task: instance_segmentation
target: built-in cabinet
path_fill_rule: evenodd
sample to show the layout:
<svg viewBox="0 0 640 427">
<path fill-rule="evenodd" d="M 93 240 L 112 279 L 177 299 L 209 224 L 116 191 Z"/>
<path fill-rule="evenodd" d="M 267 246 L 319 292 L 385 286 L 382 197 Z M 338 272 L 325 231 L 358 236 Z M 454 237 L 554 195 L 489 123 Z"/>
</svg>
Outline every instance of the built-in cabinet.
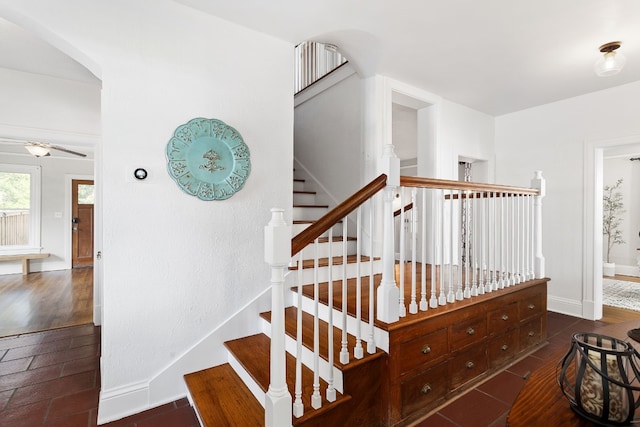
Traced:
<svg viewBox="0 0 640 427">
<path fill-rule="evenodd" d="M 390 330 L 389 373 L 389 425 L 403 425 L 418 418 L 475 383 L 546 342 L 546 292 L 547 280 L 535 280 L 436 309 L 433 316 Z"/>
</svg>

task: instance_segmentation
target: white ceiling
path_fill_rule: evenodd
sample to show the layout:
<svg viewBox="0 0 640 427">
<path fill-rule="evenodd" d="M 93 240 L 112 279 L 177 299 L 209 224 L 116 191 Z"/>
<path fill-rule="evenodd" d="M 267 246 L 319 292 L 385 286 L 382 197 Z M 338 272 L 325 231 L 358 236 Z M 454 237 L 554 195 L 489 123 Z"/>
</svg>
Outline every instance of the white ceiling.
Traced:
<svg viewBox="0 0 640 427">
<path fill-rule="evenodd" d="M 363 75 L 383 74 L 491 115 L 499 115 L 640 80 L 640 0 L 634 0 L 370 0 L 322 0 L 303 2 L 296 0 L 174 0 L 295 44 L 305 40 L 315 40 L 336 44 Z M 13 69 L 95 83 L 96 78 L 82 66 L 36 37 L 5 21 L 0 20 L 0 66 Z M 621 51 L 627 58 L 627 64 L 619 75 L 606 78 L 596 77 L 592 66 L 599 56 L 598 45 L 620 39 L 623 43 Z"/>
<path fill-rule="evenodd" d="M 293 43 L 313 40 L 334 43 L 364 75 L 383 74 L 491 115 L 499 115 L 635 81 L 640 79 L 640 0 L 321 0 L 302 2 L 298 0 L 175 0 L 182 3 Z M 619 75 L 606 78 L 597 77 L 593 71 L 593 65 L 600 55 L 597 47 L 615 39 L 624 42 L 620 50 L 627 58 L 627 64 Z"/>
<path fill-rule="evenodd" d="M 45 75 L 90 83 L 99 83 L 98 79 L 84 67 L 71 58 L 38 37 L 25 31 L 18 26 L 0 17 L 0 67 L 37 74 Z"/>
</svg>

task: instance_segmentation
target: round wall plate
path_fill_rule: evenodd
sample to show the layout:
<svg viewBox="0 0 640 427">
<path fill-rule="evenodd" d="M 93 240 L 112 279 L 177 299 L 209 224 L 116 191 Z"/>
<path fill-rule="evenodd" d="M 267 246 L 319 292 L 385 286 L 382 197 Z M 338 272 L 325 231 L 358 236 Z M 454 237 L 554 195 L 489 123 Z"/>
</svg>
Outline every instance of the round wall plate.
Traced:
<svg viewBox="0 0 640 427">
<path fill-rule="evenodd" d="M 207 201 L 212 200 L 225 200 L 232 196 L 242 188 L 251 171 L 250 152 L 242 137 L 238 131 L 232 127 L 217 119 L 195 118 L 177 128 L 167 145 L 166 154 L 168 165 L 168 172 L 180 188 L 186 193 Z"/>
</svg>

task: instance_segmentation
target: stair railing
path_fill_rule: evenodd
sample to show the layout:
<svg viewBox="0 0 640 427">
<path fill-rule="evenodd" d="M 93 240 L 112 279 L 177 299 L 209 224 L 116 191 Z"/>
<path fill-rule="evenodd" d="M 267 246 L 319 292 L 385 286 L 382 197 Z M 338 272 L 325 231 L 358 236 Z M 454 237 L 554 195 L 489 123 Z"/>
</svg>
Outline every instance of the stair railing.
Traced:
<svg viewBox="0 0 640 427">
<path fill-rule="evenodd" d="M 296 236 L 287 245 L 284 238 L 291 230 L 282 217 L 282 210 L 273 210 L 271 223 L 266 227 L 267 260 L 272 266 L 273 297 L 271 332 L 271 382 L 266 401 L 266 426 L 292 426 L 292 416 L 302 417 L 306 405 L 318 410 L 324 401 L 331 402 L 344 390 L 339 371 L 334 369 L 334 358 L 343 365 L 364 357 L 363 341 L 370 355 L 380 350 L 388 351 L 388 342 L 377 326 L 393 323 L 397 320 L 475 296 L 509 287 L 530 280 L 544 278 L 544 259 L 541 246 L 541 201 L 545 193 L 545 183 L 540 172 L 536 172 L 531 188 L 398 176 L 393 161 L 388 163 L 387 174 L 382 174 Z M 294 400 L 286 389 L 285 342 L 285 321 L 284 274 L 287 265 L 294 269 L 296 278 L 291 286 L 296 289 L 296 344 L 288 348 L 296 357 Z M 311 396 L 302 396 L 302 365 L 312 368 L 314 378 Z M 348 230 L 356 236 L 355 273 L 348 272 Z M 313 337 L 303 336 L 302 319 L 306 311 L 313 316 Z M 321 271 L 320 244 L 328 243 L 325 272 Z M 320 317 L 328 324 L 321 338 Z M 334 346 L 333 333 L 340 334 L 339 344 Z M 326 380 L 324 400 L 321 394 L 322 380 Z M 279 249 L 268 249 L 271 244 L 279 245 Z M 334 239 L 334 230 L 343 236 Z M 314 349 L 307 351 L 302 341 Z M 355 294 L 355 302 L 348 297 Z"/>
</svg>

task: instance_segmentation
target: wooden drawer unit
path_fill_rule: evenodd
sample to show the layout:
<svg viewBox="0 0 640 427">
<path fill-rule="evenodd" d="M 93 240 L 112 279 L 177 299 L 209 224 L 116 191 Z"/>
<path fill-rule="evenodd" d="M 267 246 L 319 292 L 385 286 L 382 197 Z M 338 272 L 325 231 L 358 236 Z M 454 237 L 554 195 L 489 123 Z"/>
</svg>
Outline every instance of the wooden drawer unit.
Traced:
<svg viewBox="0 0 640 427">
<path fill-rule="evenodd" d="M 426 367 L 435 362 L 439 359 L 448 354 L 448 343 L 447 328 L 442 328 L 409 341 L 400 344 L 400 373 L 404 374 L 420 366 Z"/>
<path fill-rule="evenodd" d="M 546 333 L 543 334 L 544 329 L 544 319 L 540 316 L 521 325 L 519 334 L 520 350 L 524 351 L 525 350 L 543 342 L 546 338 Z"/>
<path fill-rule="evenodd" d="M 546 312 L 546 292 L 543 296 L 540 293 L 531 295 L 524 299 L 518 302 L 519 314 L 519 320 L 522 321 L 541 315 Z"/>
<path fill-rule="evenodd" d="M 450 328 L 451 332 L 451 350 L 454 351 L 463 348 L 470 344 L 476 343 L 483 339 L 487 335 L 486 318 L 483 316 L 476 316 L 456 323 L 452 324 Z"/>
<path fill-rule="evenodd" d="M 395 324 L 389 326 L 389 355 L 386 369 L 390 375 L 385 406 L 388 410 L 384 424 L 397 427 L 409 425 L 451 397 L 467 389 L 487 375 L 495 372 L 546 340 L 546 293 L 547 279 L 540 279 L 481 295 L 421 313 L 419 318 L 407 317 Z"/>
<path fill-rule="evenodd" d="M 519 329 L 513 329 L 503 334 L 495 337 L 490 340 L 487 347 L 487 350 L 490 368 L 495 368 L 504 364 L 508 361 L 514 358 L 519 351 L 518 339 Z"/>
<path fill-rule="evenodd" d="M 488 330 L 490 331 L 490 334 L 500 334 L 509 329 L 517 326 L 519 321 L 518 316 L 518 306 L 517 302 L 513 302 L 497 309 L 490 311 L 487 315 Z"/>
<path fill-rule="evenodd" d="M 403 417 L 413 412 L 417 409 L 431 405 L 439 400 L 444 398 L 448 390 L 448 366 L 447 362 L 443 362 L 401 383 L 402 415 Z"/>
<path fill-rule="evenodd" d="M 451 382 L 451 390 L 455 389 L 486 371 L 487 369 L 487 365 L 486 346 L 483 344 L 465 351 L 454 357 L 449 363 Z"/>
</svg>

